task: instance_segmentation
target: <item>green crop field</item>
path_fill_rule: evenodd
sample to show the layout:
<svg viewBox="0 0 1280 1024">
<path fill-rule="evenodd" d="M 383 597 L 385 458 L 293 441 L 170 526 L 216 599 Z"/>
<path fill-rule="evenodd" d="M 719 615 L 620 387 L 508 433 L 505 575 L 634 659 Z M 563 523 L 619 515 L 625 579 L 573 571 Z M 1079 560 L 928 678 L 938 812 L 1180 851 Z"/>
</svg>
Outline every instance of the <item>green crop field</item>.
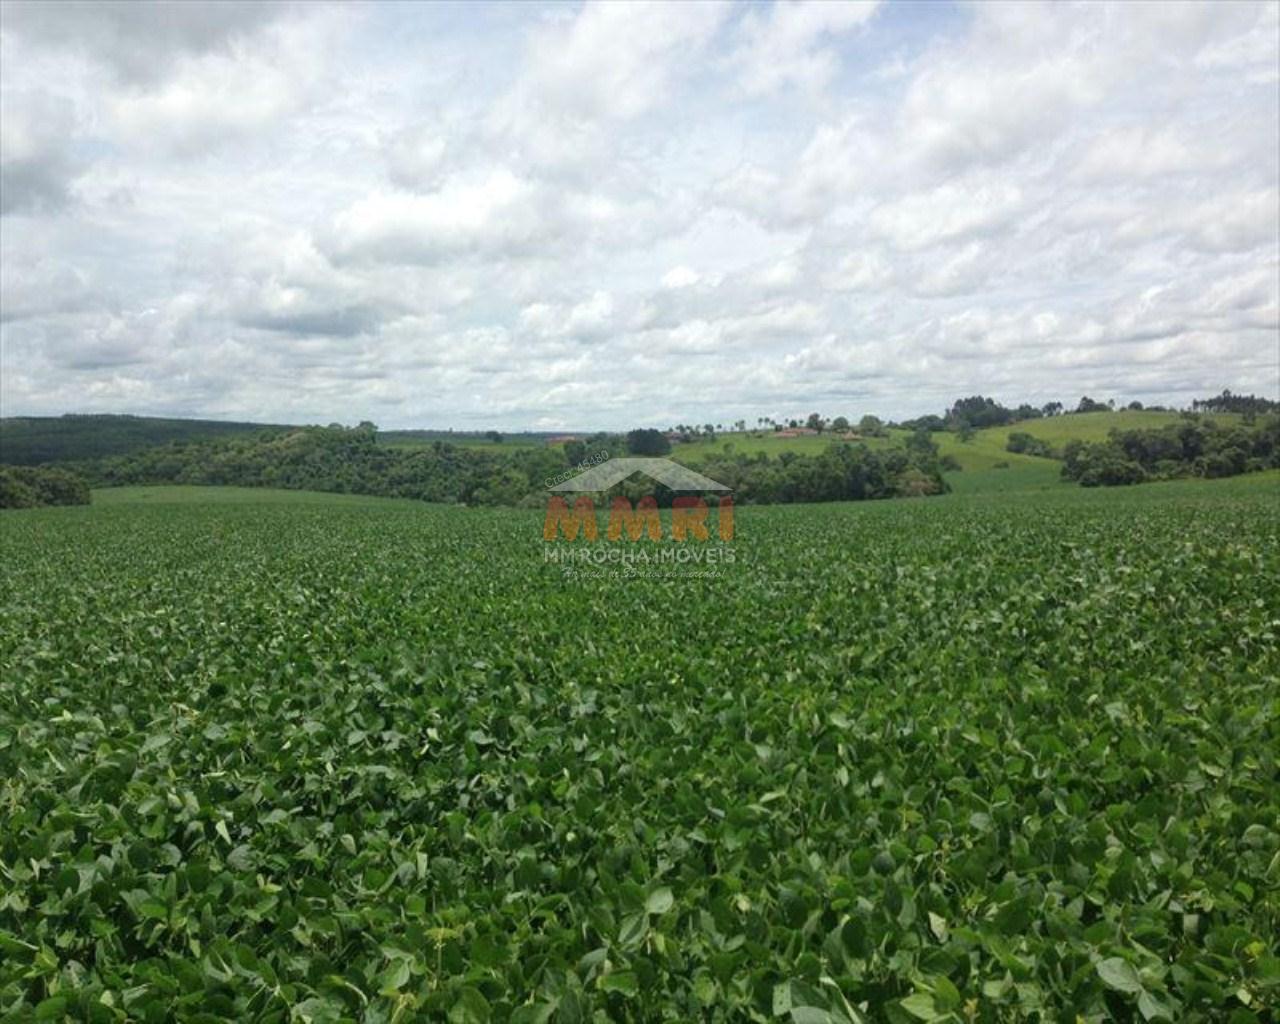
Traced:
<svg viewBox="0 0 1280 1024">
<path fill-rule="evenodd" d="M 716 577 L 566 578 L 544 561 L 540 513 L 278 492 L 154 488 L 95 493 L 93 506 L 3 512 L 0 526 L 0 1019 L 135 1021 L 1029 1021 L 1272 1021 L 1280 998 L 1280 476 L 1276 473 L 1095 491 L 1054 485 L 905 501 L 738 509 L 735 560 Z"/>
<path fill-rule="evenodd" d="M 769 431 L 750 431 L 745 433 L 728 432 L 717 435 L 714 440 L 702 438 L 673 446 L 671 457 L 677 461 L 694 464 L 727 454 L 745 454 L 751 456 L 762 453 L 774 458 L 785 452 L 805 455 L 817 455 L 834 443 L 864 443 L 873 448 L 887 447 L 894 442 L 886 438 L 869 438 L 858 441 L 844 441 L 832 434 L 781 437 Z"/>
</svg>

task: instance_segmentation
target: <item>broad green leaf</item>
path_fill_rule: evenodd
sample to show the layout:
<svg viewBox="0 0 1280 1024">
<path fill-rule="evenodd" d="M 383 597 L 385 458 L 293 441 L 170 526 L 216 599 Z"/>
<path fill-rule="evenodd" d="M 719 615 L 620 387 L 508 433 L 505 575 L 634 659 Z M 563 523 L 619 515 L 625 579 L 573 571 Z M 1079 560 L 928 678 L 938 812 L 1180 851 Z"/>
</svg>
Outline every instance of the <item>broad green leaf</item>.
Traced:
<svg viewBox="0 0 1280 1024">
<path fill-rule="evenodd" d="M 646 902 L 646 909 L 648 913 L 658 915 L 664 914 L 673 907 L 674 899 L 671 889 L 667 887 L 660 887 L 649 893 Z"/>
<path fill-rule="evenodd" d="M 450 1024 L 487 1024 L 491 1016 L 490 1004 L 479 990 L 470 986 L 461 989 L 456 1000 L 450 1010 L 448 1016 Z"/>
<path fill-rule="evenodd" d="M 1100 961 L 1097 965 L 1097 972 L 1107 986 L 1118 991 L 1134 995 L 1142 990 L 1142 983 L 1136 971 L 1128 961 L 1119 957 L 1113 957 Z"/>
<path fill-rule="evenodd" d="M 790 981 L 785 981 L 774 985 L 772 992 L 772 1013 L 776 1016 L 783 1016 L 789 1013 L 792 1007 L 792 997 Z"/>
<path fill-rule="evenodd" d="M 406 959 L 395 959 L 388 965 L 379 978 L 378 983 L 378 990 L 385 995 L 390 995 L 402 988 L 409 982 L 411 975 L 411 962 Z"/>
<path fill-rule="evenodd" d="M 925 992 L 918 992 L 901 1000 L 899 1005 L 915 1018 L 925 1021 L 939 1020 L 946 1015 L 945 1011 L 938 1009 L 933 994 Z"/>
<path fill-rule="evenodd" d="M 639 985 L 635 974 L 631 971 L 624 970 L 622 971 L 614 971 L 600 977 L 598 984 L 599 988 L 607 992 L 617 992 L 626 995 L 635 995 L 639 990 Z"/>
<path fill-rule="evenodd" d="M 551 1021 L 556 1011 L 558 1005 L 554 1002 L 541 1002 L 543 1003 L 521 1005 L 513 1011 L 510 1020 L 512 1024 L 546 1024 Z"/>
</svg>

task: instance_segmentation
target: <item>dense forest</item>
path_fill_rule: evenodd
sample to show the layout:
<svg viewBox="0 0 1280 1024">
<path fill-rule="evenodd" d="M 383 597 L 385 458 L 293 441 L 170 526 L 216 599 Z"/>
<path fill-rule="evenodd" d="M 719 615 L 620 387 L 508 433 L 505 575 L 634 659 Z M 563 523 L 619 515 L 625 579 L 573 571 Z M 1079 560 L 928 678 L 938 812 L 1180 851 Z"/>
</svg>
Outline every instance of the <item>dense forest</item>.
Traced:
<svg viewBox="0 0 1280 1024">
<path fill-rule="evenodd" d="M 1280 467 L 1280 416 L 1268 416 L 1252 423 L 1238 426 L 1221 426 L 1211 420 L 1189 419 L 1157 429 L 1112 431 L 1107 441 L 1098 443 L 1069 442 L 1062 451 L 1064 477 L 1086 486 L 1112 486 L 1189 476 L 1222 477 Z"/>
<path fill-rule="evenodd" d="M 126 454 L 169 442 L 211 439 L 217 437 L 256 434 L 271 425 L 257 423 L 99 414 L 68 414 L 56 417 L 13 417 L 0 420 L 0 463 L 25 466 Z"/>
<path fill-rule="evenodd" d="M 90 488 L 82 477 L 62 469 L 51 467 L 0 466 L 0 508 L 25 508 L 64 505 L 81 505 L 90 503 Z"/>
</svg>

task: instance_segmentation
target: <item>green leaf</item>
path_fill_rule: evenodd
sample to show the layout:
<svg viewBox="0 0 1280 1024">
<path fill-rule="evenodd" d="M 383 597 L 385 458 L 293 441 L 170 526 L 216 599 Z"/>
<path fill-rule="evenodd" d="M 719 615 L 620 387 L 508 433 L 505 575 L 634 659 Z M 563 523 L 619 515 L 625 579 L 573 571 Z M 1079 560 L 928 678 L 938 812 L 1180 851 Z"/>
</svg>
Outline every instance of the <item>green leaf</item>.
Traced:
<svg viewBox="0 0 1280 1024">
<path fill-rule="evenodd" d="M 557 1002 L 544 1002 L 542 1003 L 521 1005 L 514 1010 L 510 1018 L 510 1024 L 545 1024 L 553 1018 L 557 1008 Z"/>
<path fill-rule="evenodd" d="M 955 1010 L 960 1007 L 962 1000 L 961 994 L 952 982 L 944 976 L 937 976 L 930 979 L 929 985 L 933 990 L 934 998 L 940 1009 L 947 1011 Z"/>
<path fill-rule="evenodd" d="M 1100 961 L 1097 965 L 1097 972 L 1107 986 L 1111 989 L 1129 994 L 1136 994 L 1142 990 L 1142 983 L 1136 971 L 1128 961 L 1120 957 L 1113 957 Z"/>
<path fill-rule="evenodd" d="M 378 984 L 378 991 L 384 995 L 393 995 L 408 983 L 411 976 L 411 962 L 407 959 L 399 958 L 392 961 L 379 977 Z"/>
<path fill-rule="evenodd" d="M 791 1018 L 794 1024 L 839 1024 L 838 1020 L 826 1009 L 810 1006 L 800 1006 L 791 1008 Z"/>
<path fill-rule="evenodd" d="M 36 1005 L 34 1012 L 34 1018 L 39 1021 L 49 1021 L 58 1019 L 64 1016 L 68 1002 L 67 996 L 55 995 L 45 999 Z"/>
<path fill-rule="evenodd" d="M 674 900 L 672 890 L 667 887 L 662 887 L 652 891 L 648 896 L 646 902 L 646 909 L 648 913 L 658 915 L 664 914 L 673 907 Z"/>
<path fill-rule="evenodd" d="M 172 734 L 165 733 L 161 734 L 157 733 L 149 736 L 140 749 L 140 753 L 145 754 L 153 752 L 167 745 L 172 742 L 174 738 Z"/>
<path fill-rule="evenodd" d="M 448 1013 L 449 1024 L 487 1024 L 491 1016 L 491 1009 L 487 1000 L 478 989 L 468 986 L 460 990 L 458 999 Z"/>
<path fill-rule="evenodd" d="M 617 992 L 628 996 L 637 994 L 639 990 L 639 983 L 634 972 L 627 970 L 615 971 L 601 977 L 597 984 L 600 989 L 607 992 Z"/>
<path fill-rule="evenodd" d="M 621 925 L 619 933 L 619 943 L 623 949 L 634 949 L 640 945 L 648 931 L 648 924 L 645 914 L 634 914 L 624 919 Z"/>
<path fill-rule="evenodd" d="M 917 1019 L 925 1021 L 933 1021 L 942 1018 L 946 1014 L 937 1008 L 934 997 L 931 993 L 923 992 L 918 992 L 900 1001 L 900 1006 Z"/>
<path fill-rule="evenodd" d="M 311 997 L 293 1006 L 292 1011 L 292 1020 L 302 1024 L 336 1024 L 343 1019 L 344 1008 L 341 1002 L 327 997 Z"/>
<path fill-rule="evenodd" d="M 789 980 L 773 985 L 772 996 L 772 1011 L 775 1016 L 784 1016 L 792 1009 L 792 998 L 791 985 Z"/>
<path fill-rule="evenodd" d="M 254 867 L 254 855 L 251 847 L 242 844 L 232 849 L 227 856 L 227 865 L 238 872 L 251 872 Z"/>
<path fill-rule="evenodd" d="M 1139 1010 L 1145 1020 L 1161 1020 L 1174 1021 L 1174 1016 L 1172 1010 L 1154 994 L 1144 990 L 1139 994 L 1138 1003 Z"/>
</svg>

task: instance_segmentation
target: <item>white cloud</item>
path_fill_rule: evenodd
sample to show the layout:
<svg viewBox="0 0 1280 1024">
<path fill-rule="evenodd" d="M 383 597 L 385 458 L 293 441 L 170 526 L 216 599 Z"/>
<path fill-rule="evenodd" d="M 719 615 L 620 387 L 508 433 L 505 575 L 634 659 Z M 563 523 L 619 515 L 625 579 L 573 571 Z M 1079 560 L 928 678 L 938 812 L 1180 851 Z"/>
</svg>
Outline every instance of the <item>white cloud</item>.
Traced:
<svg viewBox="0 0 1280 1024">
<path fill-rule="evenodd" d="M 824 268 L 821 281 L 825 287 L 834 291 L 864 291 L 884 288 L 892 278 L 892 270 L 889 263 L 878 251 L 858 251 L 844 254 L 834 265 Z"/>
<path fill-rule="evenodd" d="M 743 19 L 741 29 L 742 43 L 729 60 L 739 70 L 743 90 L 750 96 L 768 93 L 789 85 L 812 91 L 824 88 L 836 73 L 840 60 L 838 53 L 826 44 L 834 37 L 863 26 L 871 19 L 879 5 L 878 0 L 784 0 L 767 8 L 752 8 Z"/>
<path fill-rule="evenodd" d="M 344 258 L 364 258 L 389 262 L 428 263 L 461 253 L 513 253 L 528 248 L 546 225 L 535 202 L 535 186 L 505 168 L 497 168 L 475 179 L 454 179 L 433 193 L 376 192 L 358 201 L 335 218 L 332 233 L 332 250 Z"/>
<path fill-rule="evenodd" d="M 1078 391 L 1173 402 L 1211 391 L 1273 388 L 1280 314 L 1280 25 L 1276 5 L 983 4 L 953 9 L 825 3 L 745 6 L 588 3 L 577 7 L 397 5 L 182 5 L 6 5 L 0 32 L 0 398 L 7 414 L 85 409 L 413 425 L 588 427 L 826 412 L 909 415 L 979 390 L 1012 401 L 1074 400 Z"/>
<path fill-rule="evenodd" d="M 679 3 L 644 3 L 632 0 L 583 5 L 568 27 L 553 23 L 533 34 L 525 87 L 550 109 L 584 116 L 624 120 L 641 115 L 666 100 L 677 76 L 686 71 L 728 13 L 728 6 L 720 2 Z"/>
<path fill-rule="evenodd" d="M 701 276 L 694 270 L 688 266 L 680 265 L 670 269 L 662 278 L 662 283 L 664 287 L 672 289 L 684 288 L 696 284 L 701 280 Z"/>
<path fill-rule="evenodd" d="M 943 185 L 927 192 L 915 193 L 876 208 L 870 215 L 870 226 L 880 235 L 900 250 L 918 250 L 944 242 L 963 240 L 1005 229 L 1026 209 L 1025 197 L 1016 185 L 991 185 L 974 181 L 969 182 Z"/>
<path fill-rule="evenodd" d="M 217 145 L 265 131 L 319 97 L 326 75 L 326 59 L 347 22 L 342 13 L 319 7 L 301 19 L 271 23 L 255 36 L 234 39 L 229 46 L 182 56 L 174 61 L 172 75 L 157 82 L 145 81 L 122 88 L 112 96 L 106 111 L 122 140 L 133 146 L 171 149 L 180 154 L 197 153 Z"/>
</svg>

